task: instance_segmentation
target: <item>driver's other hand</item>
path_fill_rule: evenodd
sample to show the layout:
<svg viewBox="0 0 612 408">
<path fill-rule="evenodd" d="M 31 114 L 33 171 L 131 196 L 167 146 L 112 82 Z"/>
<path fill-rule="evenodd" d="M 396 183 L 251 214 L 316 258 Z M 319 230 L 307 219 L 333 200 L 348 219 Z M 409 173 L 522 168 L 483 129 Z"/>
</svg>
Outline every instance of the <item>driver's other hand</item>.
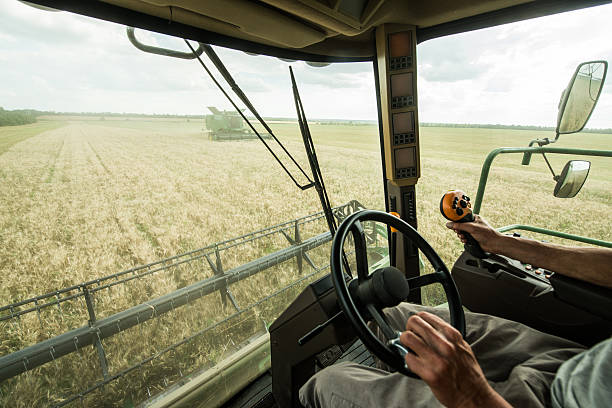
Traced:
<svg viewBox="0 0 612 408">
<path fill-rule="evenodd" d="M 456 329 L 438 317 L 427 312 L 419 312 L 408 319 L 406 326 L 406 331 L 401 334 L 400 339 L 403 344 L 413 350 L 415 354 L 407 353 L 405 360 L 408 368 L 420 377 L 428 384 L 436 398 L 447 407 L 511 407 L 508 403 L 490 387 L 469 345 Z"/>
<path fill-rule="evenodd" d="M 503 235 L 491 227 L 482 217 L 475 215 L 475 218 L 473 222 L 465 222 L 461 223 L 453 222 L 449 222 L 446 224 L 447 228 L 452 229 L 463 243 L 468 242 L 462 232 L 466 232 L 472 235 L 472 236 L 480 245 L 484 251 L 498 253 L 500 244 L 499 242 Z"/>
</svg>

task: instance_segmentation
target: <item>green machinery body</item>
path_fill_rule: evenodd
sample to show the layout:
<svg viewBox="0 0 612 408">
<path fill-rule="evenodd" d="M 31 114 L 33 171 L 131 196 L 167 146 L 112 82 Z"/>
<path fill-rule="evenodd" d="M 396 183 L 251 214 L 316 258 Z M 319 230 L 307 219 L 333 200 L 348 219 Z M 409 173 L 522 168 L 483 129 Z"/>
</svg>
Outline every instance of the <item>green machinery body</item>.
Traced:
<svg viewBox="0 0 612 408">
<path fill-rule="evenodd" d="M 210 141 L 237 140 L 256 139 L 257 135 L 247 126 L 243 118 L 236 111 L 222 111 L 214 107 L 208 107 L 211 113 L 205 116 L 206 133 Z M 270 138 L 271 136 L 267 133 L 260 133 L 261 138 Z"/>
</svg>

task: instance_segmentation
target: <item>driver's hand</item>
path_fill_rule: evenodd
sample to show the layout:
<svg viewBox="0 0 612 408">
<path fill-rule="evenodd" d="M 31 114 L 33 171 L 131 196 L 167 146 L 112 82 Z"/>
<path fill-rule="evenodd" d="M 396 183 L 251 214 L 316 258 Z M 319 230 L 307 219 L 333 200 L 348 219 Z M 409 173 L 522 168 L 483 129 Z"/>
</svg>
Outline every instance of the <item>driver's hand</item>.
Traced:
<svg viewBox="0 0 612 408">
<path fill-rule="evenodd" d="M 447 228 L 452 229 L 463 243 L 468 242 L 462 232 L 467 232 L 478 242 L 483 250 L 488 252 L 497 253 L 499 252 L 500 245 L 500 241 L 503 237 L 503 235 L 490 226 L 482 217 L 475 215 L 473 222 L 463 222 L 465 223 L 449 222 L 446 224 Z"/>
<path fill-rule="evenodd" d="M 408 353 L 405 360 L 408 368 L 420 377 L 428 384 L 436 398 L 447 407 L 511 407 L 508 403 L 490 387 L 469 345 L 457 330 L 437 316 L 426 312 L 419 312 L 408 319 L 406 326 L 406 331 L 402 333 L 400 338 L 401 342 L 415 353 Z"/>
</svg>

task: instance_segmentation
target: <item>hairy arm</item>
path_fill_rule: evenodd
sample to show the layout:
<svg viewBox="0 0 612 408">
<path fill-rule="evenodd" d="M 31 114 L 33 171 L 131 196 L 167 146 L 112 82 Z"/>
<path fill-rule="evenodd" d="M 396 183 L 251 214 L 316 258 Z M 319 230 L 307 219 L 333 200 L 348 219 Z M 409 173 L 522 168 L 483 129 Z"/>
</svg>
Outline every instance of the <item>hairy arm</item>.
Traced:
<svg viewBox="0 0 612 408">
<path fill-rule="evenodd" d="M 458 223 L 448 222 L 447 227 L 455 231 L 464 243 L 463 231 L 470 233 L 480 244 L 483 250 L 507 256 L 511 258 L 559 273 L 563 275 L 607 287 L 612 287 L 612 249 L 596 247 L 573 247 L 541 242 L 523 238 L 504 235 L 496 231 L 478 215 L 473 223 Z"/>
</svg>

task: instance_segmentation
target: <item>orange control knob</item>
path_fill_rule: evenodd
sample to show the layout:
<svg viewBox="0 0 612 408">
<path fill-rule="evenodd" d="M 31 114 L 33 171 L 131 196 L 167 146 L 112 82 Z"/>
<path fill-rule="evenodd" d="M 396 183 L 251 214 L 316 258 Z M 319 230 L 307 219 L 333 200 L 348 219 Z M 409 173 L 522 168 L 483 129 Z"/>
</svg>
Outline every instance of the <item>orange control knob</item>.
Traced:
<svg viewBox="0 0 612 408">
<path fill-rule="evenodd" d="M 462 190 L 451 190 L 444 194 L 440 202 L 440 210 L 443 216 L 450 221 L 462 223 L 467 222 L 473 222 L 475 219 L 472 210 L 470 199 Z M 469 253 L 475 257 L 482 259 L 486 258 L 488 254 L 484 252 L 479 243 L 467 232 L 463 230 L 462 234 L 467 241 L 464 247 Z"/>
<path fill-rule="evenodd" d="M 451 221 L 458 222 L 470 222 L 474 220 L 470 199 L 462 190 L 451 190 L 444 194 L 440 203 L 440 210 L 444 217 Z"/>
</svg>

